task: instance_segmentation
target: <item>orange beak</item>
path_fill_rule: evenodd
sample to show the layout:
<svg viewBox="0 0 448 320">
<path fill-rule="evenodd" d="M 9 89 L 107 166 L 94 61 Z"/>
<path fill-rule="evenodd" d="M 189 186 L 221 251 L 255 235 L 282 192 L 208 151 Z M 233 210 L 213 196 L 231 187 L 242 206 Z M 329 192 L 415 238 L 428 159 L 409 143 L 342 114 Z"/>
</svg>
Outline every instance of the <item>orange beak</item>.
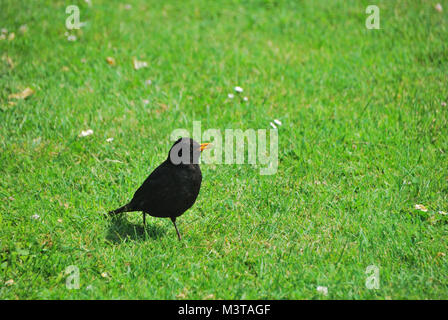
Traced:
<svg viewBox="0 0 448 320">
<path fill-rule="evenodd" d="M 207 149 L 209 145 L 212 145 L 209 143 L 202 143 L 200 146 L 200 151 L 202 152 L 203 150 Z"/>
</svg>

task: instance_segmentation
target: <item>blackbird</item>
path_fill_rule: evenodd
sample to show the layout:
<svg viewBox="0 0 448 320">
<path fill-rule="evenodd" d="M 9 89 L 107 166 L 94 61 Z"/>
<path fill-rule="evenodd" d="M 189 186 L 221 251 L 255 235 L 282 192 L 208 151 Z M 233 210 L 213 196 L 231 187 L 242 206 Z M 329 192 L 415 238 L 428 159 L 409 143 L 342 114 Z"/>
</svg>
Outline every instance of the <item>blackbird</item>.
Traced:
<svg viewBox="0 0 448 320">
<path fill-rule="evenodd" d="M 115 210 L 109 212 L 109 216 L 125 212 L 139 211 L 143 211 L 143 223 L 146 227 L 146 214 L 155 217 L 170 218 L 173 223 L 177 233 L 179 241 L 182 238 L 176 225 L 176 219 L 192 206 L 196 200 L 199 193 L 202 179 L 201 171 L 198 163 L 201 152 L 209 146 L 209 142 L 200 144 L 190 138 L 181 138 L 174 143 L 169 152 L 168 158 L 152 172 L 135 193 L 131 201 L 127 204 Z"/>
</svg>

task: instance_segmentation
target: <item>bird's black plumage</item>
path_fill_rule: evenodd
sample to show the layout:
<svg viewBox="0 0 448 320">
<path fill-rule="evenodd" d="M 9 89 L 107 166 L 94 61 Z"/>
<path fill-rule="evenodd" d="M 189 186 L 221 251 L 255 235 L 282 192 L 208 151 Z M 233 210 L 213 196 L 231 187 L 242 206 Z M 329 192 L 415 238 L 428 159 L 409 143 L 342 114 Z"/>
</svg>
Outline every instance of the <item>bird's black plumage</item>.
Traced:
<svg viewBox="0 0 448 320">
<path fill-rule="evenodd" d="M 193 205 L 196 200 L 200 190 L 202 179 L 202 174 L 198 162 L 200 153 L 208 144 L 200 144 L 190 138 L 182 138 L 175 142 L 170 151 L 167 159 L 154 170 L 148 177 L 135 193 L 131 201 L 127 204 L 113 211 L 108 214 L 112 215 L 124 212 L 139 211 L 143 211 L 143 219 L 145 224 L 145 213 L 155 217 L 171 218 L 180 240 L 180 235 L 175 222 L 177 217 L 181 215 Z"/>
</svg>

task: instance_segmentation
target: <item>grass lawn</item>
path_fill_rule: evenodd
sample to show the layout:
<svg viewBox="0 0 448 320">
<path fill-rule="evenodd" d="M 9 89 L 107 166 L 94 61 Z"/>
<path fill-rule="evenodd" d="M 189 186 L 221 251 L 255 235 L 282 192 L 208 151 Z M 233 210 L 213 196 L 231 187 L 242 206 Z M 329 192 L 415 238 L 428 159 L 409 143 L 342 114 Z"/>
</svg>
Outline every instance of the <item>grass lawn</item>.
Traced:
<svg viewBox="0 0 448 320">
<path fill-rule="evenodd" d="M 442 0 L 443 12 L 434 9 L 437 1 L 391 0 L 374 1 L 380 9 L 380 30 L 366 29 L 366 8 L 372 1 L 338 0 L 155 1 L 133 0 L 52 1 L 0 0 L 0 28 L 8 29 L 0 43 L 0 299 L 426 299 L 448 299 L 448 216 L 443 214 L 448 211 L 448 2 Z M 149 217 L 144 230 L 141 213 L 128 213 L 111 220 L 105 213 L 126 203 L 147 176 L 166 156 L 171 145 L 170 134 L 176 128 L 192 129 L 193 121 L 201 121 L 202 129 L 269 129 L 272 119 L 279 119 L 279 171 L 273 175 L 260 175 L 259 166 L 202 164 L 202 189 L 195 205 L 176 221 L 184 239 L 180 243 L 170 220 Z M 69 4 L 79 5 L 81 22 L 88 22 L 79 30 L 66 30 L 66 8 Z M 73 265 L 79 269 L 80 289 L 66 289 L 66 267 Z M 380 288 L 375 290 L 366 288 L 367 266 L 378 266 Z M 227 98 L 235 86 L 241 86 L 248 101 Z M 35 92 L 24 100 L 11 96 L 30 88 Z M 147 62 L 147 67 L 135 70 L 132 59 Z M 92 129 L 94 134 L 80 138 L 81 130 Z M 315 288 L 319 286 L 328 287 L 327 296 Z M 106 62 L 107 56 L 115 60 L 114 66 Z M 428 210 L 415 209 L 418 203 Z"/>
</svg>

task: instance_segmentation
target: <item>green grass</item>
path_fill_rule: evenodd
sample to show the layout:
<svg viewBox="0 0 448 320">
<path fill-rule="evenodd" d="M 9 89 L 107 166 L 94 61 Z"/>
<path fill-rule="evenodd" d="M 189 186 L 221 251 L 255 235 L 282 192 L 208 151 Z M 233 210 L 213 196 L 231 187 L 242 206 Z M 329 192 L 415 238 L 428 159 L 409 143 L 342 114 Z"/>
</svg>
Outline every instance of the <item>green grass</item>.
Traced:
<svg viewBox="0 0 448 320">
<path fill-rule="evenodd" d="M 391 0 L 374 2 L 381 8 L 381 30 L 365 29 L 365 9 L 372 1 L 337 0 L 167 1 L 127 1 L 133 6 L 129 11 L 122 1 L 93 0 L 90 7 L 83 1 L 24 1 L 0 0 L 0 27 L 15 33 L 15 40 L 0 40 L 0 206 L 0 299 L 180 299 L 427 299 L 448 298 L 447 217 L 437 212 L 448 212 L 448 108 L 441 103 L 448 100 L 448 2 L 442 1 L 443 13 L 434 10 L 435 1 Z M 269 129 L 269 122 L 277 118 L 284 123 L 279 129 L 279 169 L 276 175 L 260 176 L 259 168 L 249 165 L 202 165 L 203 183 L 197 203 L 177 221 L 184 240 L 179 242 L 170 220 L 150 218 L 144 231 L 140 213 L 128 213 L 113 221 L 103 214 L 127 202 L 145 178 L 166 156 L 171 145 L 170 134 L 176 127 L 191 130 L 193 121 L 202 121 L 202 129 Z M 65 35 L 65 6 L 78 3 L 85 27 L 74 33 L 78 40 L 69 43 Z M 80 269 L 80 290 L 67 290 L 64 270 L 72 264 Z M 368 290 L 365 285 L 367 265 L 380 267 L 380 290 Z M 8 96 L 30 86 L 36 93 L 12 106 Z M 243 87 L 249 103 L 226 98 L 236 85 Z M 148 68 L 133 70 L 132 57 L 148 62 Z M 95 134 L 80 139 L 80 131 L 92 128 Z M 328 286 L 328 297 L 318 293 L 316 286 Z M 104 60 L 109 56 L 116 58 L 117 66 L 111 66 Z M 415 204 L 427 206 L 427 213 L 414 209 Z M 29 30 L 23 35 L 18 28 L 25 23 Z M 144 86 L 147 79 L 152 79 L 152 86 Z M 12 69 L 6 57 L 15 63 Z"/>
</svg>

